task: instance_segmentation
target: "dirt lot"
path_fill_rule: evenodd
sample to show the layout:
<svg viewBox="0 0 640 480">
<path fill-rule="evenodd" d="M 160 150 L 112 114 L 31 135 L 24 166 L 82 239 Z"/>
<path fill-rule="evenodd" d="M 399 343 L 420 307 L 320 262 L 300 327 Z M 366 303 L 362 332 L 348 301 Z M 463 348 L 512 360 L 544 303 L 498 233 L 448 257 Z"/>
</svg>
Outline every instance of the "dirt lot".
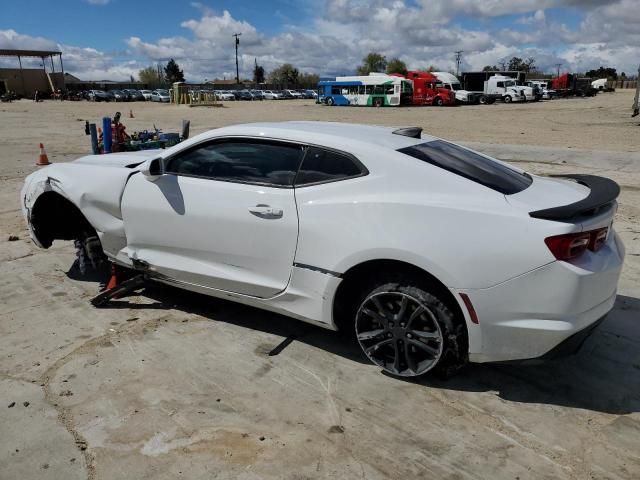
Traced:
<svg viewBox="0 0 640 480">
<path fill-rule="evenodd" d="M 224 108 L 192 108 L 153 104 L 34 103 L 25 100 L 0 107 L 0 479 L 150 478 L 221 479 L 403 478 L 496 479 L 640 479 L 640 124 L 630 117 L 631 92 L 620 91 L 590 99 L 561 100 L 532 104 L 437 108 L 346 108 L 317 106 L 310 101 L 229 102 Z M 465 143 L 537 173 L 582 172 L 606 175 L 621 183 L 622 191 L 616 225 L 628 249 L 616 307 L 576 356 L 535 366 L 472 365 L 451 381 L 404 382 L 381 374 L 352 346 L 330 332 L 268 313 L 167 288 L 156 287 L 101 311 L 91 307 L 87 300 L 98 291 L 101 278 L 78 278 L 74 265 L 72 245 L 61 241 L 45 252 L 30 243 L 19 209 L 18 194 L 23 177 L 35 168 L 39 142 L 44 142 L 51 161 L 70 161 L 90 150 L 83 123 L 121 110 L 126 118 L 130 107 L 136 118 L 124 119 L 129 131 L 153 126 L 176 132 L 182 118 L 192 119 L 192 133 L 237 122 L 302 119 L 422 126 L 429 133 Z M 297 338 L 276 357 L 267 354 L 291 334 Z"/>
</svg>

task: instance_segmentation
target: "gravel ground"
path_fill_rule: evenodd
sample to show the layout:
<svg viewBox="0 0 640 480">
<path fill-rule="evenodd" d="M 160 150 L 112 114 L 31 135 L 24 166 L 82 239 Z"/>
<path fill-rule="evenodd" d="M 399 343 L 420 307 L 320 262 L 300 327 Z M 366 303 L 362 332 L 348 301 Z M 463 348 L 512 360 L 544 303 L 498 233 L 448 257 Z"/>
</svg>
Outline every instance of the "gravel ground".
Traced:
<svg viewBox="0 0 640 480">
<path fill-rule="evenodd" d="M 230 102 L 222 108 L 190 108 L 146 103 L 24 102 L 0 104 L 0 478 L 14 479 L 176 479 L 448 478 L 453 479 L 640 479 L 640 160 L 640 124 L 630 117 L 631 92 L 620 91 L 588 99 L 559 100 L 539 103 L 448 108 L 347 108 L 318 106 L 309 101 Z M 156 287 L 98 311 L 87 300 L 97 292 L 101 278 L 79 278 L 73 266 L 74 254 L 70 242 L 58 242 L 48 251 L 39 250 L 29 241 L 17 198 L 23 177 L 33 170 L 41 141 L 53 162 L 70 161 L 90 150 L 83 123 L 122 110 L 129 131 L 157 126 L 167 131 L 177 131 L 182 118 L 192 119 L 192 133 L 238 122 L 304 119 L 422 126 L 427 132 L 472 146 L 536 173 L 596 173 L 613 178 L 623 186 L 616 225 L 628 249 L 616 307 L 576 356 L 535 366 L 471 365 L 453 380 L 406 382 L 384 376 L 348 343 L 330 332 L 273 314 L 164 287 Z M 291 334 L 297 338 L 276 357 L 267 354 Z"/>
</svg>

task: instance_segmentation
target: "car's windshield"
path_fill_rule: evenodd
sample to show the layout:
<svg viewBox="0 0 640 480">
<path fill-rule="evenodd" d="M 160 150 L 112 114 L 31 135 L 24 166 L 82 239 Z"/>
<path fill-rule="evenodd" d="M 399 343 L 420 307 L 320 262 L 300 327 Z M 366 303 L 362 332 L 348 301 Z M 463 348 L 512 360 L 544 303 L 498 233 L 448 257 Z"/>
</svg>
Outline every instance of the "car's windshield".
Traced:
<svg viewBox="0 0 640 480">
<path fill-rule="evenodd" d="M 451 84 L 451 89 L 455 91 L 457 90 L 461 90 L 462 89 L 460 83 L 455 83 Z"/>
<path fill-rule="evenodd" d="M 525 189 L 532 183 L 532 179 L 528 174 L 519 172 L 506 165 L 490 159 L 472 151 L 441 140 L 437 140 L 397 150 L 400 152 L 463 177 L 497 191 L 506 195 L 517 193 Z"/>
</svg>

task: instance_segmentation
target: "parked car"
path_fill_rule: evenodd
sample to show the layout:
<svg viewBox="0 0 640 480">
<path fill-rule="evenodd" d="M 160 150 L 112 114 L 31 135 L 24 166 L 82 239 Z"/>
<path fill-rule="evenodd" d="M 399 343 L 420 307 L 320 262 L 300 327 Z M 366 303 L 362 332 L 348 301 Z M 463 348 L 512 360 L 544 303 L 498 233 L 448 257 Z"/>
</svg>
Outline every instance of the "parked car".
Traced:
<svg viewBox="0 0 640 480">
<path fill-rule="evenodd" d="M 88 100 L 94 101 L 96 102 L 105 101 L 107 102 L 113 100 L 113 96 L 104 91 L 100 90 L 92 90 L 88 91 L 87 96 Z"/>
<path fill-rule="evenodd" d="M 310 99 L 317 99 L 318 95 L 316 91 L 312 90 L 302 90 L 300 92 L 303 97 L 303 98 Z"/>
<path fill-rule="evenodd" d="M 263 93 L 264 99 L 272 100 L 276 100 L 284 98 L 283 97 L 281 93 L 276 91 L 268 90 L 264 90 Z"/>
<path fill-rule="evenodd" d="M 33 242 L 46 249 L 56 240 L 75 240 L 81 265 L 99 264 L 107 259 L 137 276 L 280 313 L 352 335 L 371 362 L 392 375 L 412 377 L 437 369 L 450 374 L 466 362 L 506 361 L 549 356 L 577 349 L 614 305 L 625 249 L 613 226 L 619 186 L 610 179 L 591 175 L 566 175 L 562 178 L 540 177 L 455 144 L 423 134 L 420 127 L 398 129 L 327 122 L 288 122 L 236 125 L 205 132 L 166 150 L 86 156 L 74 162 L 53 164 L 27 176 L 20 200 Z"/>
<path fill-rule="evenodd" d="M 122 102 L 128 101 L 131 99 L 126 91 L 117 90 L 113 90 L 110 92 L 114 95 L 115 101 Z"/>
<path fill-rule="evenodd" d="M 298 99 L 302 98 L 302 96 L 298 91 L 290 89 L 285 89 L 287 90 L 283 90 L 283 92 L 285 95 L 285 97 L 290 98 Z"/>
<path fill-rule="evenodd" d="M 168 90 L 163 90 L 159 89 L 153 91 L 151 97 L 151 101 L 158 102 L 165 102 L 165 103 L 170 101 L 170 97 L 169 92 Z"/>
<path fill-rule="evenodd" d="M 254 99 L 253 95 L 250 91 L 245 89 L 246 90 L 241 90 L 235 91 L 236 97 L 236 99 L 241 100 L 252 100 Z"/>
<path fill-rule="evenodd" d="M 148 101 L 151 100 L 152 95 L 153 91 L 144 89 L 145 90 L 140 90 L 140 92 L 144 98 L 144 99 Z"/>
<path fill-rule="evenodd" d="M 215 95 L 217 100 L 225 101 L 229 101 L 237 99 L 233 93 L 221 90 L 218 91 L 215 91 Z"/>
<path fill-rule="evenodd" d="M 144 101 L 145 99 L 144 95 L 139 90 L 131 89 L 125 89 L 127 90 L 123 90 L 129 95 L 131 101 Z"/>
<path fill-rule="evenodd" d="M 254 100 L 264 100 L 264 92 L 261 90 L 250 90 L 250 91 L 254 97 Z"/>
<path fill-rule="evenodd" d="M 542 98 L 545 99 L 552 99 L 556 97 L 557 95 L 556 91 L 551 89 L 545 88 L 543 88 L 542 91 Z"/>
</svg>

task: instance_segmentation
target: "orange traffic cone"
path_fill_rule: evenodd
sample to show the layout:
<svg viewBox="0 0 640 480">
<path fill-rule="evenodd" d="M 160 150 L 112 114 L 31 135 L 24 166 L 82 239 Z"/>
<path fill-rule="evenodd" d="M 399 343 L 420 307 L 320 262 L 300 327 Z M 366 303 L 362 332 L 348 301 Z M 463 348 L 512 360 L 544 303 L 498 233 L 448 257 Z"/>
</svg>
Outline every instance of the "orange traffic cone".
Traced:
<svg viewBox="0 0 640 480">
<path fill-rule="evenodd" d="M 129 117 L 130 118 L 135 118 L 131 109 L 130 108 Z"/>
<path fill-rule="evenodd" d="M 38 166 L 43 166 L 48 165 L 52 162 L 49 162 L 47 155 L 45 151 L 44 146 L 41 142 L 39 145 L 40 149 L 40 152 L 38 160 L 36 164 Z"/>
<path fill-rule="evenodd" d="M 106 287 L 106 291 L 116 287 L 119 283 L 118 273 L 117 268 L 114 264 L 112 264 L 111 269 L 111 275 Z"/>
</svg>

